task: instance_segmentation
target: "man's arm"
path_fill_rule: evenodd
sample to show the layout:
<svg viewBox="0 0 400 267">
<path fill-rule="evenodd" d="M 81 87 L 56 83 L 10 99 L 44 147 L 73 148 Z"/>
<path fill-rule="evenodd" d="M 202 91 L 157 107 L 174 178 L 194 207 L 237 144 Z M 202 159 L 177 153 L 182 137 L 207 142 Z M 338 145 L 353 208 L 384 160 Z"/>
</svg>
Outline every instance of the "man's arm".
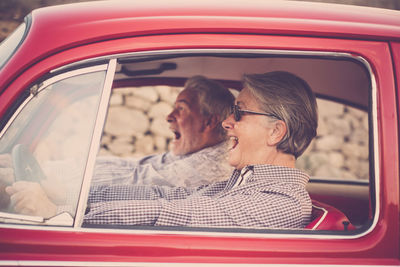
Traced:
<svg viewBox="0 0 400 267">
<path fill-rule="evenodd" d="M 133 172 L 137 165 L 136 161 L 129 159 L 114 157 L 97 157 L 95 167 L 92 179 L 92 185 L 110 184 L 114 184 L 133 183 Z"/>
<path fill-rule="evenodd" d="M 93 186 L 119 184 L 135 184 L 148 185 L 155 184 L 173 186 L 165 180 L 165 177 L 158 172 L 158 166 L 163 166 L 163 158 L 165 154 L 158 155 L 153 155 L 145 157 L 141 159 L 109 157 L 99 157 L 96 159 L 96 163 L 91 185 Z M 172 175 L 172 173 L 168 173 L 168 175 Z"/>
</svg>

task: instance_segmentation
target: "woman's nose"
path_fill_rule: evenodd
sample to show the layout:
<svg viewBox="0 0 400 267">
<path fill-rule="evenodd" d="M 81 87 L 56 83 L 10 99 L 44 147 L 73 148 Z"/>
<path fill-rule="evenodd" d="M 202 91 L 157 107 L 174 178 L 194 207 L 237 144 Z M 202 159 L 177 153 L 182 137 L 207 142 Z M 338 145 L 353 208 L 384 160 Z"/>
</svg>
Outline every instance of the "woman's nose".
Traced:
<svg viewBox="0 0 400 267">
<path fill-rule="evenodd" d="M 222 127 L 227 130 L 229 129 L 233 129 L 234 120 L 233 118 L 233 114 L 229 115 L 222 123 Z"/>
</svg>

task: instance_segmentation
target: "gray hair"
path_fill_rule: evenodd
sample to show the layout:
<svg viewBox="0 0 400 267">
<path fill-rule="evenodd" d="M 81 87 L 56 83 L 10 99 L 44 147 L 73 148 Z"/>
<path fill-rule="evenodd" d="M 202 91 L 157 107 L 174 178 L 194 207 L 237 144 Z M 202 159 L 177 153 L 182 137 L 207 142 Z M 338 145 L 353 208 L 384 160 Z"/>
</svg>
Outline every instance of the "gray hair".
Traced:
<svg viewBox="0 0 400 267">
<path fill-rule="evenodd" d="M 244 87 L 248 89 L 256 99 L 260 108 L 265 112 L 272 113 L 286 124 L 287 129 L 287 133 L 277 145 L 277 149 L 285 153 L 292 154 L 297 158 L 302 154 L 316 135 L 318 120 L 316 99 L 309 85 L 302 79 L 292 73 L 281 71 L 276 71 L 263 74 L 252 74 L 244 75 L 243 79 Z"/>
<path fill-rule="evenodd" d="M 231 113 L 231 108 L 234 103 L 235 98 L 231 92 L 226 88 L 219 83 L 215 81 L 208 79 L 203 76 L 198 75 L 190 78 L 186 81 L 185 86 L 185 90 L 189 90 L 195 92 L 197 95 L 201 114 L 206 117 L 211 116 L 217 116 L 219 123 L 217 127 L 217 130 L 221 137 L 224 137 L 226 133 L 222 125 L 222 121 L 226 119 Z"/>
</svg>

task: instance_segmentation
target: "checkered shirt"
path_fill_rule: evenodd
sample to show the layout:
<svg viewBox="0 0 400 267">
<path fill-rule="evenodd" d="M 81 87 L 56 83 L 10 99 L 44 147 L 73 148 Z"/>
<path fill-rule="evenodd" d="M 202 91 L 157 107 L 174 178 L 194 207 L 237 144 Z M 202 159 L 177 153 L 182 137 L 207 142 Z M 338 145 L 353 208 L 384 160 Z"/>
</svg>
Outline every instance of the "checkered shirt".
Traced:
<svg viewBox="0 0 400 267">
<path fill-rule="evenodd" d="M 175 188 L 154 186 L 114 185 L 102 185 L 92 188 L 89 198 L 90 211 L 85 215 L 85 223 L 94 224 L 139 225 L 209 227 L 272 228 L 302 228 L 309 223 L 311 215 L 311 201 L 305 187 L 309 179 L 308 175 L 297 169 L 268 165 L 255 165 L 250 167 L 252 171 L 246 182 L 234 187 L 240 176 L 240 171 L 235 170 L 229 180 L 195 188 L 189 188 L 179 187 Z"/>
<path fill-rule="evenodd" d="M 205 148 L 199 151 L 189 154 L 181 156 L 176 156 L 169 152 L 157 155 L 152 155 L 140 159 L 109 157 L 99 157 L 96 161 L 95 169 L 92 181 L 92 186 L 104 184 L 125 184 L 148 185 L 155 185 L 175 187 L 177 186 L 194 187 L 225 180 L 233 170 L 226 159 L 227 145 L 226 141 L 214 146 Z"/>
</svg>

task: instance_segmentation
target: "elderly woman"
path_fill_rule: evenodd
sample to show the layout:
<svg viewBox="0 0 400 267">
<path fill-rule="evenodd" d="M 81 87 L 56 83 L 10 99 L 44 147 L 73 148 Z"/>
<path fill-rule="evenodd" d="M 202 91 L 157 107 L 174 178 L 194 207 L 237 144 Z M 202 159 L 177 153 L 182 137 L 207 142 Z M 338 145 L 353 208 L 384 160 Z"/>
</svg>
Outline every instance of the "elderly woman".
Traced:
<svg viewBox="0 0 400 267">
<path fill-rule="evenodd" d="M 292 228 L 303 227 L 309 222 L 311 211 L 311 202 L 305 187 L 309 177 L 300 170 L 295 169 L 295 159 L 302 154 L 316 134 L 317 122 L 317 109 L 315 97 L 307 83 L 294 75 L 286 72 L 271 72 L 273 73 L 248 75 L 244 76 L 244 88 L 240 93 L 233 108 L 233 114 L 222 123 L 232 142 L 229 154 L 229 163 L 236 169 L 230 181 L 243 190 L 253 190 L 250 201 L 256 206 L 253 217 L 257 219 L 256 215 L 263 220 L 260 224 L 265 224 L 271 227 L 288 227 Z M 265 205 L 263 209 L 257 201 Z"/>
<path fill-rule="evenodd" d="M 90 210 L 85 217 L 85 222 L 91 224 L 171 225 L 212 227 L 275 228 L 302 228 L 308 224 L 311 214 L 311 201 L 305 187 L 309 178 L 307 174 L 295 168 L 295 159 L 302 154 L 316 134 L 317 122 L 317 110 L 315 97 L 306 82 L 291 73 L 283 72 L 273 72 L 265 74 L 244 75 L 244 88 L 240 93 L 232 110 L 232 114 L 222 123 L 232 141 L 229 156 L 229 163 L 236 168 L 229 180 L 195 188 L 167 188 L 155 186 L 102 186 L 92 189 L 89 198 Z"/>
</svg>

